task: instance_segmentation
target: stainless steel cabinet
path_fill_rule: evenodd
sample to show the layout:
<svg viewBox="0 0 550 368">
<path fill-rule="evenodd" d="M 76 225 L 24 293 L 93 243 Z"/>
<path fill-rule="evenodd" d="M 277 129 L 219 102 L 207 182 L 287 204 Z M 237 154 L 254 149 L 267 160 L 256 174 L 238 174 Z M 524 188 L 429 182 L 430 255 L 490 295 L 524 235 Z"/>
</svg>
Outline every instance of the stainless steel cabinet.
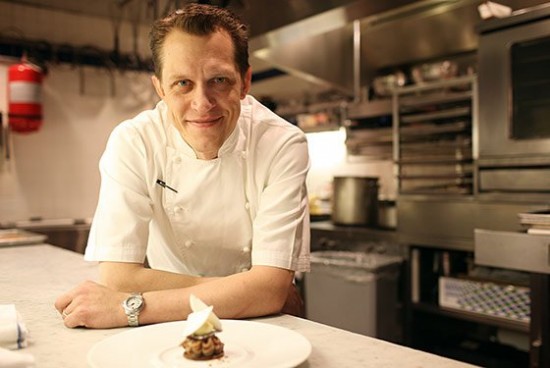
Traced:
<svg viewBox="0 0 550 368">
<path fill-rule="evenodd" d="M 523 233 L 475 229 L 475 263 L 481 265 L 538 273 L 550 274 L 550 235 L 534 235 Z"/>
<path fill-rule="evenodd" d="M 550 299 L 550 235 L 540 235 L 499 231 L 492 231 L 476 229 L 475 234 L 475 263 L 482 265 L 524 271 L 530 273 L 530 293 L 531 297 L 530 326 L 530 368 L 550 367 L 550 314 L 548 310 Z"/>
</svg>

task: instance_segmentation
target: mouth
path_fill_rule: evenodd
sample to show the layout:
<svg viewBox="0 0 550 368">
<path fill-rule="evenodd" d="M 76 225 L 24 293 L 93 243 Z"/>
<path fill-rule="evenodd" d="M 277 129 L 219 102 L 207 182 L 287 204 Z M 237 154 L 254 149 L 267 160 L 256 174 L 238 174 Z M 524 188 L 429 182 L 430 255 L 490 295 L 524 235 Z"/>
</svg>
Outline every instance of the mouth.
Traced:
<svg viewBox="0 0 550 368">
<path fill-rule="evenodd" d="M 195 119 L 187 119 L 186 121 L 187 123 L 200 128 L 206 128 L 217 124 L 221 122 L 223 118 L 223 116 L 219 116 L 215 117 L 210 117 Z"/>
</svg>

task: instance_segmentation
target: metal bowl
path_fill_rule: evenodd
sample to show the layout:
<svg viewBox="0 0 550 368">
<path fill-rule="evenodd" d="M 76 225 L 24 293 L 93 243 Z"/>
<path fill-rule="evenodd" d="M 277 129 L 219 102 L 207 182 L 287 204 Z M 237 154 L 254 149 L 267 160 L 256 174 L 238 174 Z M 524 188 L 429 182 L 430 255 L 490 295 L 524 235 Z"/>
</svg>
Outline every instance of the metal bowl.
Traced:
<svg viewBox="0 0 550 368">
<path fill-rule="evenodd" d="M 377 77 L 374 78 L 372 84 L 373 89 L 376 95 L 380 97 L 385 97 L 390 96 L 393 92 L 395 88 L 404 86 L 406 82 L 406 78 L 404 73 L 399 71 L 394 73 Z"/>
<path fill-rule="evenodd" d="M 458 67 L 457 63 L 450 61 L 441 61 L 443 62 L 429 63 L 423 64 L 413 67 L 411 72 L 413 81 L 418 84 L 430 82 L 438 81 L 451 78 L 456 77 L 458 73 Z"/>
</svg>

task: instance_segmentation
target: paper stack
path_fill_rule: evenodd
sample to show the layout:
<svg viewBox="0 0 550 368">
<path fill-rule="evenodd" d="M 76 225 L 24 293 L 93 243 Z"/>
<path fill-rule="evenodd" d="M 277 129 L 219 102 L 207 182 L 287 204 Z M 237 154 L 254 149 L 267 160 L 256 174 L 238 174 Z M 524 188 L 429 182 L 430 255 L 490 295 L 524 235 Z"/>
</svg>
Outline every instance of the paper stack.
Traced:
<svg viewBox="0 0 550 368">
<path fill-rule="evenodd" d="M 537 211 L 518 214 L 520 218 L 520 222 L 523 226 L 527 228 L 527 233 L 531 234 L 550 235 L 550 210 L 540 210 L 542 211 Z"/>
</svg>

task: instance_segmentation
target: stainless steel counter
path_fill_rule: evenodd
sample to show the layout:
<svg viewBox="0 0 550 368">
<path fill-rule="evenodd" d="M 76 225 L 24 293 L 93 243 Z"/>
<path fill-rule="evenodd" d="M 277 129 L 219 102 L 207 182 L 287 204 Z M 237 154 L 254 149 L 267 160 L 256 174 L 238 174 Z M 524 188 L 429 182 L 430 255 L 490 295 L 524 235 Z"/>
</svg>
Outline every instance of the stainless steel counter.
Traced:
<svg viewBox="0 0 550 368">
<path fill-rule="evenodd" d="M 376 243 L 378 244 L 383 243 L 389 245 L 397 245 L 398 241 L 397 232 L 392 229 L 387 229 L 374 227 L 358 226 L 346 226 L 336 225 L 329 221 L 311 222 L 311 247 L 312 251 L 321 250 L 345 250 L 364 251 L 371 247 Z"/>
<path fill-rule="evenodd" d="M 97 279 L 97 264 L 85 262 L 80 254 L 46 244 L 5 248 L 0 249 L 0 259 L 2 263 L 2 271 L 0 275 L 0 300 L 4 303 L 14 303 L 30 330 L 32 341 L 29 347 L 22 350 L 35 356 L 37 367 L 44 368 L 70 367 L 75 368 L 87 366 L 86 359 L 87 353 L 94 344 L 109 336 L 128 330 L 124 328 L 103 330 L 71 329 L 64 327 L 61 318 L 53 306 L 56 297 L 85 279 Z M 467 364 L 364 336 L 348 332 L 310 321 L 287 315 L 279 315 L 255 319 L 255 321 L 281 326 L 300 333 L 310 341 L 313 347 L 310 357 L 298 367 L 304 368 L 309 367 L 335 368 L 376 366 L 377 367 L 432 367 L 447 368 L 472 367 Z"/>
</svg>

